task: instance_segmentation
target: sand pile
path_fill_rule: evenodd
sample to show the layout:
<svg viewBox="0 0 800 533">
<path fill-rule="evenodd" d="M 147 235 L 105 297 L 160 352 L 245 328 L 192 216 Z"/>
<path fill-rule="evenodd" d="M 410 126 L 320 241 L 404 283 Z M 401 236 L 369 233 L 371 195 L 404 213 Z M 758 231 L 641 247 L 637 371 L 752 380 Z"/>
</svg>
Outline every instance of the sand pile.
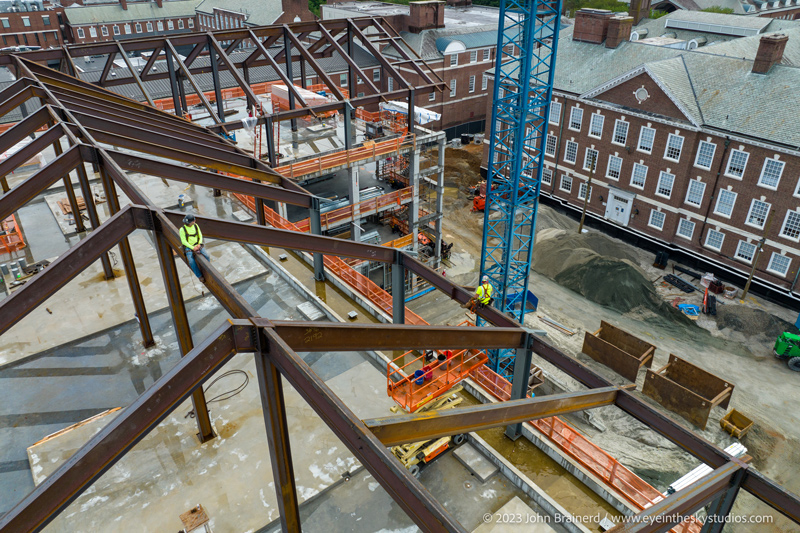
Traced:
<svg viewBox="0 0 800 533">
<path fill-rule="evenodd" d="M 773 342 L 776 337 L 786 331 L 797 333 L 797 328 L 792 324 L 763 310 L 733 304 L 717 306 L 717 327 L 721 330 L 728 329 L 754 337 L 761 336 Z"/>
<path fill-rule="evenodd" d="M 559 284 L 578 293 L 592 301 L 622 313 L 626 313 L 638 309 L 647 309 L 665 317 L 683 321 L 684 317 L 658 296 L 652 283 L 638 265 L 628 246 L 613 240 L 601 233 L 590 232 L 579 235 L 572 231 L 551 228 L 543 230 L 539 235 L 534 250 L 533 269 L 552 279 Z"/>
<path fill-rule="evenodd" d="M 445 168 L 444 177 L 446 186 L 463 188 L 474 187 L 478 182 L 482 180 L 480 173 L 480 167 L 482 156 L 482 145 L 470 145 L 461 149 L 445 148 Z M 434 160 L 437 156 L 438 150 L 433 150 L 431 156 Z"/>
</svg>

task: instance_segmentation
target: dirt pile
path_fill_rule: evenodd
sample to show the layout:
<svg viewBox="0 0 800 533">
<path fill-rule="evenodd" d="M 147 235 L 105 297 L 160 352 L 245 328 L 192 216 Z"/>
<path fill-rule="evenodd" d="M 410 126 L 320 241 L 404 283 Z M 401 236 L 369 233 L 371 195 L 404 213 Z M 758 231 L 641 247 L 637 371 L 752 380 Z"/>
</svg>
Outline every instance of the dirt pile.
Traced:
<svg viewBox="0 0 800 533">
<path fill-rule="evenodd" d="M 728 329 L 755 337 L 761 336 L 773 341 L 777 336 L 786 331 L 796 333 L 797 330 L 794 325 L 761 309 L 746 307 L 734 304 L 717 306 L 717 327 L 721 330 Z"/>
<path fill-rule="evenodd" d="M 646 309 L 664 317 L 684 321 L 684 317 L 660 298 L 645 273 L 636 263 L 636 259 L 629 251 L 627 246 L 611 239 L 602 233 L 590 232 L 579 235 L 575 232 L 552 228 L 541 231 L 534 248 L 533 269 L 560 284 L 599 304 L 623 313 L 639 309 Z"/>
<path fill-rule="evenodd" d="M 482 180 L 480 173 L 480 166 L 482 158 L 482 145 L 470 145 L 462 148 L 456 149 L 449 147 L 445 149 L 445 170 L 444 177 L 446 186 L 464 188 L 474 187 L 478 182 Z M 435 159 L 438 155 L 438 150 L 433 150 L 431 157 Z"/>
</svg>

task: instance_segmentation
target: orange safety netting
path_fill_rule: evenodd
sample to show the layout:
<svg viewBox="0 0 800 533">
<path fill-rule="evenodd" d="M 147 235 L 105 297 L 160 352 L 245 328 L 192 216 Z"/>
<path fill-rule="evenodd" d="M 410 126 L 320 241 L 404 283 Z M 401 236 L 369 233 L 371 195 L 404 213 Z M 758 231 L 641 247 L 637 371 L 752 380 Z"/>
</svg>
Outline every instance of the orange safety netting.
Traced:
<svg viewBox="0 0 800 533">
<path fill-rule="evenodd" d="M 637 508 L 643 510 L 664 499 L 664 495 L 621 464 L 611 456 L 558 417 L 549 417 L 528 422 L 563 452 L 601 479 L 609 487 Z M 484 366 L 473 373 L 473 377 L 479 384 L 488 383 L 487 391 L 500 400 L 505 401 L 510 399 L 511 383 Z M 671 529 L 675 533 L 697 533 L 701 530 L 700 522 L 689 519 Z M 478 379 L 474 377 L 476 373 L 480 375 Z"/>
</svg>

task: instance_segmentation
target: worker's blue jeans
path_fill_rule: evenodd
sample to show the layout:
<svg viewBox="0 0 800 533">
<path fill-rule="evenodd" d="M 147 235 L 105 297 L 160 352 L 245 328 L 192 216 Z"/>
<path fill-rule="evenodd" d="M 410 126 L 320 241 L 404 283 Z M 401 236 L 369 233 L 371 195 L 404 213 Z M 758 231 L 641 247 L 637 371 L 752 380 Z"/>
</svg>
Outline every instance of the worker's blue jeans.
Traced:
<svg viewBox="0 0 800 533">
<path fill-rule="evenodd" d="M 198 266 L 195 258 L 195 254 L 200 254 L 210 261 L 210 257 L 204 247 L 201 247 L 199 251 L 195 252 L 189 248 L 185 248 L 185 253 L 189 266 L 194 273 L 198 278 L 202 277 L 202 274 Z"/>
</svg>

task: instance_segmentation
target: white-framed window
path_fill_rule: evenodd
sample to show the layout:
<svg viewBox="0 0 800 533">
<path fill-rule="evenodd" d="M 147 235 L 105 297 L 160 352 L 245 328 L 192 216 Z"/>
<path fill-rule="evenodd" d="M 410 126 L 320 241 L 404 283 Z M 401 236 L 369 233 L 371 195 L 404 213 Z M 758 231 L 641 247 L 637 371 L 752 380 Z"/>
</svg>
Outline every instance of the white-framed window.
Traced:
<svg viewBox="0 0 800 533">
<path fill-rule="evenodd" d="M 735 258 L 744 262 L 748 263 L 752 263 L 754 257 L 757 249 L 757 247 L 755 244 L 749 243 L 741 239 L 738 244 L 737 249 L 735 253 Z"/>
<path fill-rule="evenodd" d="M 564 161 L 568 163 L 575 164 L 577 159 L 578 148 L 578 144 L 572 141 L 567 141 L 565 147 Z"/>
<path fill-rule="evenodd" d="M 737 197 L 737 193 L 722 188 L 719 192 L 714 210 L 715 214 L 729 218 L 731 217 Z"/>
<path fill-rule="evenodd" d="M 167 29 L 169 30 L 173 30 L 174 28 L 174 23 L 171 19 L 167 21 Z"/>
<path fill-rule="evenodd" d="M 602 134 L 605 117 L 603 115 L 596 113 L 591 115 L 589 134 L 589 136 L 597 138 L 601 138 Z"/>
<path fill-rule="evenodd" d="M 341 73 L 340 76 L 340 85 L 341 87 L 345 87 L 347 84 L 348 80 L 347 76 L 349 75 L 346 73 Z"/>
<path fill-rule="evenodd" d="M 490 59 L 490 48 L 489 50 L 488 48 L 483 50 L 483 61 L 489 61 Z"/>
<path fill-rule="evenodd" d="M 482 77 L 481 89 L 482 91 L 486 91 L 488 86 L 488 76 L 485 74 L 483 74 Z"/>
<path fill-rule="evenodd" d="M 800 212 L 794 211 L 788 211 L 786 216 L 784 222 L 780 235 L 794 241 L 800 240 Z"/>
<path fill-rule="evenodd" d="M 456 97 L 457 80 L 454 78 L 450 80 L 450 97 Z"/>
<path fill-rule="evenodd" d="M 545 153 L 547 156 L 554 157 L 556 153 L 557 147 L 557 137 L 553 135 L 548 134 L 546 138 Z"/>
<path fill-rule="evenodd" d="M 791 258 L 788 257 L 776 252 L 773 252 L 770 259 L 767 269 L 768 271 L 780 276 L 785 277 L 788 273 L 791 262 Z"/>
<path fill-rule="evenodd" d="M 77 36 L 82 39 L 85 38 L 84 28 L 77 28 Z"/>
<path fill-rule="evenodd" d="M 609 155 L 608 165 L 607 166 L 606 177 L 614 180 L 618 180 L 621 174 L 622 163 L 623 159 L 614 155 Z"/>
<path fill-rule="evenodd" d="M 97 32 L 96 27 L 92 26 L 90 27 L 89 28 L 89 33 L 91 38 L 96 38 L 97 36 Z"/>
<path fill-rule="evenodd" d="M 774 159 L 765 159 L 765 160 L 758 183 L 758 185 L 773 190 L 777 189 L 785 166 L 785 162 Z"/>
<path fill-rule="evenodd" d="M 772 204 L 753 198 L 745 223 L 759 229 L 763 229 Z"/>
<path fill-rule="evenodd" d="M 657 195 L 667 198 L 671 197 L 672 190 L 674 183 L 675 176 L 665 171 L 661 171 L 657 185 L 656 194 Z"/>
<path fill-rule="evenodd" d="M 544 168 L 542 171 L 542 184 L 549 185 L 553 184 L 552 183 L 553 175 L 553 170 L 548 168 Z"/>
<path fill-rule="evenodd" d="M 476 63 L 477 61 L 477 50 L 474 50 L 470 51 L 470 63 Z"/>
<path fill-rule="evenodd" d="M 376 82 L 380 81 L 380 76 L 381 74 L 380 69 L 374 69 L 373 72 L 373 81 Z"/>
<path fill-rule="evenodd" d="M 569 129 L 580 131 L 582 124 L 583 113 L 583 109 L 577 107 L 573 107 L 570 114 Z"/>
<path fill-rule="evenodd" d="M 587 189 L 588 187 L 588 198 L 587 202 L 591 202 L 592 187 L 588 186 L 586 181 L 581 181 L 579 188 L 578 195 L 578 200 L 584 200 L 586 197 Z"/>
<path fill-rule="evenodd" d="M 393 77 L 389 76 L 387 79 L 387 88 L 389 92 L 393 91 L 394 90 L 393 85 L 394 85 L 393 81 Z"/>
<path fill-rule="evenodd" d="M 135 31 L 138 35 L 138 33 L 142 33 L 142 27 L 140 23 L 136 23 L 135 27 Z"/>
<path fill-rule="evenodd" d="M 550 110 L 549 123 L 558 126 L 560 122 L 560 117 L 562 108 L 562 104 L 557 102 L 551 102 L 550 106 Z"/>
<path fill-rule="evenodd" d="M 124 33 L 127 35 L 131 34 L 131 25 L 129 24 L 125 24 L 124 29 Z"/>
<path fill-rule="evenodd" d="M 117 36 L 120 35 L 120 28 L 116 25 L 114 26 L 113 27 L 113 35 Z"/>
<path fill-rule="evenodd" d="M 475 77 L 474 75 L 469 77 L 469 93 L 473 93 L 475 90 Z"/>
<path fill-rule="evenodd" d="M 178 29 L 184 29 L 184 23 L 182 19 L 179 19 L 178 22 Z"/>
<path fill-rule="evenodd" d="M 164 31 L 163 21 L 157 21 L 157 30 L 160 32 Z"/>
<path fill-rule="evenodd" d="M 50 16 L 48 15 L 43 15 L 42 17 L 42 21 L 43 25 L 47 26 L 51 25 L 50 18 Z"/>
<path fill-rule="evenodd" d="M 653 148 L 656 130 L 645 126 L 641 126 L 640 133 L 637 150 L 650 154 Z"/>
<path fill-rule="evenodd" d="M 431 91 L 428 96 L 430 102 L 431 101 L 435 101 L 436 96 L 436 92 L 435 91 Z"/>
<path fill-rule="evenodd" d="M 357 95 L 357 97 L 362 98 L 360 97 L 364 97 L 365 93 L 363 92 L 358 92 Z"/>
<path fill-rule="evenodd" d="M 10 23 L 8 18 L 4 18 L 0 19 L 0 24 L 2 27 L 3 28 L 10 28 Z"/>
<path fill-rule="evenodd" d="M 152 22 L 147 22 L 146 24 L 146 28 L 148 33 L 153 32 L 153 27 Z"/>
<path fill-rule="evenodd" d="M 686 196 L 685 203 L 698 207 L 701 206 L 706 186 L 706 184 L 697 180 L 690 180 Z"/>
<path fill-rule="evenodd" d="M 724 241 L 725 236 L 723 233 L 710 228 L 709 229 L 706 238 L 704 246 L 707 248 L 720 252 Z"/>
<path fill-rule="evenodd" d="M 188 28 L 190 29 L 194 28 L 194 20 L 192 19 L 188 19 Z"/>
<path fill-rule="evenodd" d="M 107 27 L 106 26 L 102 26 L 101 28 L 101 32 L 102 36 L 109 36 L 109 32 Z"/>
<path fill-rule="evenodd" d="M 624 146 L 627 140 L 628 131 L 629 127 L 629 123 L 623 120 L 616 119 L 615 123 L 614 132 L 612 140 L 612 143 L 622 145 Z"/>
<path fill-rule="evenodd" d="M 650 213 L 648 224 L 649 226 L 659 230 L 663 230 L 666 214 L 663 212 L 653 209 Z"/>
<path fill-rule="evenodd" d="M 684 141 L 684 137 L 674 134 L 669 134 L 668 140 L 664 155 L 665 159 L 673 161 L 679 161 L 681 156 L 682 148 Z"/>
<path fill-rule="evenodd" d="M 631 186 L 640 189 L 644 189 L 645 184 L 648 170 L 648 167 L 642 164 L 638 163 L 634 163 L 630 182 Z"/>
<path fill-rule="evenodd" d="M 700 168 L 710 171 L 716 149 L 716 144 L 705 141 L 700 141 L 694 166 Z"/>
<path fill-rule="evenodd" d="M 450 54 L 450 59 L 449 63 L 450 67 L 453 67 L 458 65 L 458 54 Z"/>
<path fill-rule="evenodd" d="M 688 219 L 683 218 L 679 220 L 678 228 L 677 229 L 676 234 L 681 237 L 691 240 L 695 227 L 695 223 Z"/>
<path fill-rule="evenodd" d="M 598 161 L 597 160 L 599 155 L 598 151 L 591 148 L 587 148 L 585 152 L 585 156 L 583 164 L 583 169 L 587 171 L 591 171 L 593 164 L 596 166 Z"/>
<path fill-rule="evenodd" d="M 30 19 L 28 16 L 25 16 L 21 17 L 23 24 L 24 27 L 29 27 L 31 26 Z"/>
<path fill-rule="evenodd" d="M 732 149 L 730 154 L 725 173 L 726 176 L 741 179 L 744 173 L 749 157 L 749 153 L 740 150 Z"/>
<path fill-rule="evenodd" d="M 561 191 L 563 191 L 569 193 L 571 192 L 572 184 L 572 177 L 566 175 L 562 175 L 560 185 L 559 187 Z"/>
</svg>

